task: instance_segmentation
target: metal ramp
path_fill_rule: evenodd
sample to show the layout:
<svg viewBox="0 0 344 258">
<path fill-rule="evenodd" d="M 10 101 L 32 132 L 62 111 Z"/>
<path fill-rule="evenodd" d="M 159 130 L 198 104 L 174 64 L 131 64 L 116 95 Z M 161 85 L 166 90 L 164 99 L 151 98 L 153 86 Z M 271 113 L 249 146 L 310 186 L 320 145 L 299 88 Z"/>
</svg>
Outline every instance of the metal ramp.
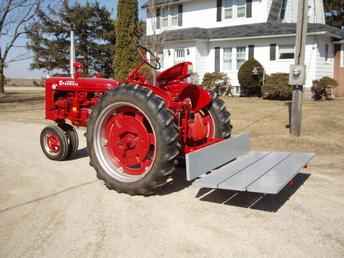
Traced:
<svg viewBox="0 0 344 258">
<path fill-rule="evenodd" d="M 186 162 L 187 180 L 191 181 L 195 179 L 195 184 L 201 187 L 261 193 L 270 194 L 277 194 L 306 166 L 315 155 L 311 153 L 270 152 L 258 152 L 250 151 L 249 135 L 242 135 L 210 146 L 206 148 L 186 155 Z"/>
</svg>

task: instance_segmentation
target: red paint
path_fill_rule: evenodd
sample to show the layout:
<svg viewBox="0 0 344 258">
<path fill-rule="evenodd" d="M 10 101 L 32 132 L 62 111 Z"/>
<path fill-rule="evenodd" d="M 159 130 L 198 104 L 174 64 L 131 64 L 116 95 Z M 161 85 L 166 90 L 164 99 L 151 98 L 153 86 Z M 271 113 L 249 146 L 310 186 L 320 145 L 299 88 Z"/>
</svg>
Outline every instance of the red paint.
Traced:
<svg viewBox="0 0 344 258">
<path fill-rule="evenodd" d="M 54 153 L 58 153 L 59 152 L 61 147 L 61 143 L 59 137 L 57 135 L 53 134 L 49 134 L 45 137 L 47 137 L 47 145 L 50 151 Z"/>
<path fill-rule="evenodd" d="M 141 175 L 150 167 L 151 167 L 156 148 L 155 135 L 143 114 L 138 110 L 131 107 L 122 107 L 115 111 L 117 112 L 107 122 L 105 128 L 106 146 L 109 153 L 117 167 L 122 167 L 125 173 L 133 175 Z"/>
<path fill-rule="evenodd" d="M 190 74 L 190 61 L 176 65 L 158 74 L 156 85 L 150 84 L 140 72 L 141 64 L 129 74 L 127 80 L 122 81 L 100 78 L 99 74 L 94 78 L 85 78 L 80 76 L 81 65 L 75 64 L 76 71 L 74 78 L 66 77 L 53 77 L 46 80 L 45 85 L 46 90 L 45 107 L 46 119 L 58 122 L 68 121 L 76 126 L 86 127 L 91 113 L 91 108 L 96 105 L 105 93 L 118 87 L 124 83 L 135 86 L 136 85 L 150 89 L 164 100 L 167 108 L 172 111 L 175 117 L 175 121 L 179 128 L 182 150 L 187 153 L 222 140 L 215 137 L 215 131 L 213 123 L 209 116 L 202 112 L 210 105 L 212 98 L 208 91 L 199 85 L 188 84 L 185 80 Z M 109 152 L 120 165 L 130 174 L 142 174 L 146 168 L 151 165 L 151 161 L 146 158 L 153 145 L 153 134 L 146 129 L 137 110 L 134 116 L 128 115 L 125 110 L 115 115 L 108 123 L 106 131 Z M 140 165 L 135 169 L 131 168 L 135 162 Z M 120 126 L 124 124 L 131 125 L 124 127 Z"/>
</svg>

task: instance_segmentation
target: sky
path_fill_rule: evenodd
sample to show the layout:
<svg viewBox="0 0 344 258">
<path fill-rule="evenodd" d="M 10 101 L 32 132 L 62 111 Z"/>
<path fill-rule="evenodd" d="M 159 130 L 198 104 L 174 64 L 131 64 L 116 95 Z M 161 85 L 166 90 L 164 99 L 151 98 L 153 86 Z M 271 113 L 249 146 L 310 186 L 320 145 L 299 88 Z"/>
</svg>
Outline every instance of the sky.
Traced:
<svg viewBox="0 0 344 258">
<path fill-rule="evenodd" d="M 41 78 L 42 76 L 46 76 L 46 74 L 39 70 L 31 70 L 30 67 L 31 61 L 33 60 L 29 59 L 24 61 L 12 63 L 6 68 L 5 72 L 5 76 L 9 78 L 25 78 L 29 79 L 34 78 Z M 105 6 L 111 12 L 113 17 L 116 18 L 117 4 L 117 0 L 98 0 L 101 4 Z M 9 60 L 12 57 L 17 56 L 23 53 L 28 53 L 29 57 L 30 54 L 25 48 L 21 47 L 14 47 L 10 53 Z M 16 45 L 22 46 L 26 44 L 26 39 L 23 38 L 17 41 Z M 95 0 L 79 0 L 80 3 L 95 2 Z M 139 6 L 146 1 L 144 0 L 139 0 Z M 140 12 L 140 16 L 142 19 L 143 15 L 141 8 L 139 8 Z"/>
</svg>

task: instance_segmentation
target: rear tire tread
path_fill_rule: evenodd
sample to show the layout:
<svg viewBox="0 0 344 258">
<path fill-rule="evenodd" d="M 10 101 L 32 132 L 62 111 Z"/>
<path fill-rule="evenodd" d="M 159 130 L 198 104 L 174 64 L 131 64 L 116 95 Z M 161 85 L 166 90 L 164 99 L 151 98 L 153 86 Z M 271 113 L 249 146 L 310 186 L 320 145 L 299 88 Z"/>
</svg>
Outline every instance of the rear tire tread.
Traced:
<svg viewBox="0 0 344 258">
<path fill-rule="evenodd" d="M 130 195 L 153 195 L 161 186 L 166 184 L 168 178 L 175 170 L 175 164 L 174 159 L 179 155 L 180 151 L 179 135 L 172 113 L 165 107 L 165 103 L 163 99 L 156 95 L 149 89 L 142 86 L 137 87 L 126 84 L 124 84 L 115 89 L 103 96 L 102 100 L 96 105 L 94 110 L 91 115 L 88 128 L 89 131 L 87 141 L 91 162 L 96 171 L 98 178 L 103 181 L 107 188 L 114 190 L 121 193 L 126 193 Z M 95 157 L 94 151 L 92 147 L 93 137 L 92 128 L 103 108 L 107 105 L 118 99 L 129 99 L 132 97 L 136 97 L 142 100 L 142 102 L 146 103 L 146 107 L 155 118 L 159 128 L 155 128 L 157 136 L 161 142 L 160 145 L 164 152 L 156 154 L 160 156 L 160 160 L 156 168 L 137 181 L 136 182 L 128 183 L 121 182 L 108 175 L 99 164 Z"/>
</svg>

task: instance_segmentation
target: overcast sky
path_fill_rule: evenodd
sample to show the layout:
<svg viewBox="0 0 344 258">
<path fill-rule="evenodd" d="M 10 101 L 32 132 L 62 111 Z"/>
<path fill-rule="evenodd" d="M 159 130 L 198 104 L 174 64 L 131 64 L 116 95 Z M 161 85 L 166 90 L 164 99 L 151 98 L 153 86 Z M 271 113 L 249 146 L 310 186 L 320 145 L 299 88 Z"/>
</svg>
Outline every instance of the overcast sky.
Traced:
<svg viewBox="0 0 344 258">
<path fill-rule="evenodd" d="M 8 68 L 6 69 L 5 73 L 6 77 L 11 78 L 39 78 L 46 75 L 41 71 L 39 70 L 31 70 L 30 67 L 31 60 L 26 60 L 24 61 L 18 62 L 10 64 Z M 99 2 L 107 8 L 112 13 L 113 17 L 116 17 L 117 4 L 117 0 L 99 0 Z M 18 48 L 13 48 L 11 54 L 10 52 L 10 57 L 12 56 L 16 56 L 27 51 L 25 48 L 21 47 L 16 47 Z M 24 38 L 20 40 L 18 40 L 16 45 L 22 46 L 26 44 L 26 40 Z M 139 5 L 146 1 L 144 0 L 139 0 Z M 87 0 L 79 0 L 82 4 L 83 3 L 87 2 Z M 93 2 L 96 0 L 88 0 L 89 2 Z M 142 12 L 140 14 L 142 17 Z M 139 9 L 141 12 L 140 8 Z"/>
</svg>

